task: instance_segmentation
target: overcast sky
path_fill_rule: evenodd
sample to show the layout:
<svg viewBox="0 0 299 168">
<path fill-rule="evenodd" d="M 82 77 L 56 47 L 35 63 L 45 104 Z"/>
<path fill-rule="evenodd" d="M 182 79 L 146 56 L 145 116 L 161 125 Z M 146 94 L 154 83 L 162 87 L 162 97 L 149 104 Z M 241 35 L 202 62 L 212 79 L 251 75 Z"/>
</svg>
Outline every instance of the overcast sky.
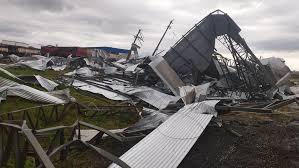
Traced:
<svg viewBox="0 0 299 168">
<path fill-rule="evenodd" d="M 152 53 L 158 41 L 170 20 L 174 18 L 174 24 L 161 45 L 160 50 L 167 50 L 190 28 L 208 14 L 216 9 L 220 9 L 230 15 L 240 27 L 242 29 L 241 34 L 246 40 L 248 44 L 257 56 L 268 57 L 272 56 L 284 58 L 289 66 L 294 70 L 299 70 L 299 1 L 293 0 L 224 0 L 110 0 L 0 0 L 1 4 L 0 9 L 0 39 L 21 41 L 38 45 L 58 44 L 60 46 L 109 46 L 123 48 L 129 48 L 135 34 L 140 27 L 143 30 L 144 40 L 140 53 L 144 55 Z"/>
</svg>

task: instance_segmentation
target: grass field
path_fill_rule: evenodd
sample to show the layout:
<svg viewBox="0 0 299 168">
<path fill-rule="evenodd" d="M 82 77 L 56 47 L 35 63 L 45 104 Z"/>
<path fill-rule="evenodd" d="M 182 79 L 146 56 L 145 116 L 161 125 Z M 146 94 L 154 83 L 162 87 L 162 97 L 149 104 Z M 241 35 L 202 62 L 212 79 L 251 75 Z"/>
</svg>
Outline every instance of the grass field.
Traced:
<svg viewBox="0 0 299 168">
<path fill-rule="evenodd" d="M 83 91 L 77 90 L 71 87 L 63 86 L 59 86 L 58 89 L 62 89 L 69 88 L 71 96 L 75 98 L 77 102 L 89 106 L 113 105 L 120 102 L 110 100 L 106 98 L 99 95 L 94 95 Z M 132 122 L 128 117 L 127 114 L 117 114 L 107 116 L 101 116 L 89 122 L 96 123 L 100 126 L 107 128 L 120 128 L 125 127 L 131 124 L 136 121 L 136 115 L 131 115 L 135 113 L 129 114 L 134 117 Z M 40 71 L 29 68 L 17 67 L 12 67 L 5 70 L 17 76 L 24 75 L 28 76 L 29 75 L 40 75 L 44 77 L 55 81 L 60 78 L 63 78 L 63 74 L 70 71 L 69 69 L 62 71 L 56 71 L 52 70 Z M 36 106 L 43 105 L 43 103 L 35 102 L 18 97 L 7 97 L 7 100 L 0 103 L 0 112 L 8 112 L 12 111 Z M 28 85 L 35 88 L 41 90 L 46 91 L 42 87 L 34 85 Z M 0 73 L 0 76 L 13 80 L 13 79 L 2 73 Z M 68 120 L 76 120 L 71 118 L 66 121 L 66 123 L 69 123 Z"/>
</svg>

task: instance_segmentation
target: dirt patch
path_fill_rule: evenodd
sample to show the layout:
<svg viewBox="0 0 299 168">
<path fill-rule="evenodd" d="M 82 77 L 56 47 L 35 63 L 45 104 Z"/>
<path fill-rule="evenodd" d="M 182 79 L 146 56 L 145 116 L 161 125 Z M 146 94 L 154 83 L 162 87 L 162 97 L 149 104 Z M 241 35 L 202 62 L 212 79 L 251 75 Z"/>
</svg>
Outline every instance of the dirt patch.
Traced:
<svg viewBox="0 0 299 168">
<path fill-rule="evenodd" d="M 225 167 L 262 167 L 266 168 L 281 167 L 286 168 L 299 167 L 299 118 L 283 114 L 265 115 L 258 115 L 253 113 L 251 114 L 228 114 L 221 116 L 226 128 L 231 129 L 241 134 L 243 137 L 238 137 L 222 128 L 212 127 L 208 127 L 180 165 L 181 168 L 194 167 Z"/>
<path fill-rule="evenodd" d="M 291 168 L 299 167 L 299 113 L 277 113 L 271 114 L 239 113 L 229 113 L 224 115 L 220 115 L 216 120 L 221 120 L 224 125 L 223 127 L 213 126 L 213 121 L 206 129 L 179 166 L 181 168 L 207 167 L 236 168 L 277 168 Z M 59 165 L 62 167 L 79 167 L 100 168 L 108 166 L 111 162 L 103 158 L 88 150 L 79 155 L 75 155 L 70 159 L 71 161 Z M 120 156 L 136 143 L 121 143 L 111 139 L 96 145 L 118 156 Z M 233 130 L 243 136 L 239 137 L 228 130 Z"/>
</svg>

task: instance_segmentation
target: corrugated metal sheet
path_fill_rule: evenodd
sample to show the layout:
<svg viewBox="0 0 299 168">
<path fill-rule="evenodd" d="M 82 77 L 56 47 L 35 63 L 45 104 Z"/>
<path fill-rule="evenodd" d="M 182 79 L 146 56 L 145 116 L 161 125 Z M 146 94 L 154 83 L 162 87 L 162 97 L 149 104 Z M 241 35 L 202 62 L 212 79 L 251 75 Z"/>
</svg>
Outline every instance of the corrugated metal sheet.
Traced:
<svg viewBox="0 0 299 168">
<path fill-rule="evenodd" d="M 17 96 L 21 97 L 25 99 L 41 102 L 51 103 L 56 104 L 62 104 L 67 103 L 67 102 L 61 99 L 47 93 L 25 85 L 22 85 L 4 78 L 1 78 L 0 76 L 0 91 L 3 92 L 7 92 L 7 95 L 10 96 Z"/>
<path fill-rule="evenodd" d="M 37 75 L 35 75 L 35 77 L 43 88 L 47 89 L 49 91 L 53 91 L 55 88 L 56 87 L 59 85 L 53 81 L 50 80 L 41 76 Z"/>
<path fill-rule="evenodd" d="M 169 95 L 158 91 L 149 87 L 143 86 L 139 87 L 135 87 L 119 85 L 110 85 L 109 88 L 110 86 L 113 90 L 117 90 L 123 93 L 125 93 L 129 95 L 133 95 L 146 102 L 159 109 L 163 109 L 167 107 L 168 105 L 172 103 L 176 103 L 180 98 L 180 97 Z"/>
<path fill-rule="evenodd" d="M 0 87 L 12 86 L 19 85 L 18 83 L 4 78 L 0 77 Z"/>
<path fill-rule="evenodd" d="M 46 92 L 41 91 L 30 87 L 25 85 L 19 85 L 17 86 L 13 86 L 8 88 L 7 93 L 7 95 L 12 96 L 17 96 L 21 97 L 25 99 L 41 102 L 51 103 L 56 104 L 64 104 L 68 102 L 51 95 Z"/>
<path fill-rule="evenodd" d="M 0 71 L 13 78 L 16 79 L 20 80 L 20 79 L 8 71 L 0 67 Z"/>
<path fill-rule="evenodd" d="M 204 113 L 215 112 L 215 105 L 220 101 L 203 101 L 205 102 L 194 103 L 186 106 L 181 109 L 162 124 L 128 151 L 119 158 L 133 168 L 164 168 L 177 167 L 187 154 L 204 130 L 210 121 L 213 115 Z M 113 164 L 108 167 L 112 168 L 119 167 L 119 166 Z"/>
<path fill-rule="evenodd" d="M 47 68 L 47 63 L 52 59 L 50 58 L 41 56 L 41 57 L 38 58 L 38 60 L 33 60 L 22 62 L 18 62 L 17 65 L 22 65 L 27 66 L 31 68 L 36 70 L 45 71 Z"/>
<path fill-rule="evenodd" d="M 129 100 L 128 98 L 117 93 L 98 87 L 89 84 L 78 80 L 73 80 L 75 81 L 71 84 L 75 87 L 81 90 L 83 90 L 98 94 L 100 94 L 104 96 L 109 99 L 114 100 L 119 100 L 123 101 L 125 100 Z"/>
</svg>

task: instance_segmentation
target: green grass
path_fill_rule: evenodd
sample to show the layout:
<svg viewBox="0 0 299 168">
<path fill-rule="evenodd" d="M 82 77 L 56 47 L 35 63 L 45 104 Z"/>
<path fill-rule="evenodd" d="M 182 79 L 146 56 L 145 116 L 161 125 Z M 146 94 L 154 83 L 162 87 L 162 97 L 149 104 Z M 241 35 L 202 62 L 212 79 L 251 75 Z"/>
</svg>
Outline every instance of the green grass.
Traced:
<svg viewBox="0 0 299 168">
<path fill-rule="evenodd" d="M 35 106 L 42 105 L 42 103 L 33 102 L 29 100 L 24 99 L 19 97 L 7 97 L 7 100 L 1 102 L 0 105 L 0 113 L 13 111 L 17 110 L 31 107 Z"/>
<path fill-rule="evenodd" d="M 110 113 L 104 114 L 96 114 L 93 118 L 89 117 L 84 117 L 77 115 L 76 107 L 71 107 L 68 111 L 63 120 L 57 122 L 53 122 L 48 124 L 43 124 L 40 126 L 47 127 L 62 125 L 70 125 L 74 123 L 77 119 L 99 126 L 108 129 L 113 129 L 124 128 L 135 123 L 138 119 L 138 114 L 132 109 L 118 109 L 116 108 L 110 111 Z M 75 88 L 64 86 L 63 85 L 58 87 L 58 89 L 62 89 L 69 88 L 71 96 L 75 98 L 77 102 L 79 102 L 85 105 L 92 107 L 104 105 L 114 105 L 120 103 L 120 102 L 107 99 L 103 96 L 97 95 L 74 89 Z M 8 96 L 7 100 L 0 102 L 0 113 L 8 112 L 22 109 L 32 107 L 43 105 L 45 103 L 35 102 L 18 97 L 14 97 Z M 21 75 L 40 75 L 46 78 L 53 80 L 63 77 L 63 74 L 70 70 L 58 71 L 58 72 L 51 70 L 41 71 L 30 69 L 31 68 L 12 67 L 12 68 L 5 69 L 16 76 Z M 28 157 L 25 163 L 25 167 L 28 168 L 34 167 L 34 160 L 32 157 Z M 39 139 L 42 146 L 46 146 L 51 137 L 43 139 Z M 14 81 L 19 82 L 0 72 L 0 76 Z M 38 85 L 28 85 L 37 89 L 45 91 L 43 88 Z M 8 167 L 14 167 L 14 162 L 12 157 L 9 162 Z M 69 161 L 69 163 L 76 162 L 77 156 Z M 47 107 L 45 110 L 48 115 L 49 115 L 51 109 Z M 21 119 L 21 113 L 16 117 Z M 34 115 L 31 115 L 34 121 L 38 118 L 34 118 Z M 86 167 L 86 163 L 83 161 L 83 167 Z M 66 130 L 67 135 L 71 130 Z M 34 113 L 34 109 L 30 111 Z M 107 146 L 104 143 L 103 146 Z M 84 158 L 84 156 L 81 157 Z"/>
<path fill-rule="evenodd" d="M 26 76 L 33 75 L 39 75 L 52 80 L 56 79 L 60 77 L 64 74 L 70 71 L 69 69 L 66 69 L 62 71 L 47 70 L 45 71 L 34 70 L 34 69 L 22 67 L 9 67 L 11 68 L 7 68 L 6 70 L 13 74 L 17 76 L 22 75 Z"/>
</svg>

